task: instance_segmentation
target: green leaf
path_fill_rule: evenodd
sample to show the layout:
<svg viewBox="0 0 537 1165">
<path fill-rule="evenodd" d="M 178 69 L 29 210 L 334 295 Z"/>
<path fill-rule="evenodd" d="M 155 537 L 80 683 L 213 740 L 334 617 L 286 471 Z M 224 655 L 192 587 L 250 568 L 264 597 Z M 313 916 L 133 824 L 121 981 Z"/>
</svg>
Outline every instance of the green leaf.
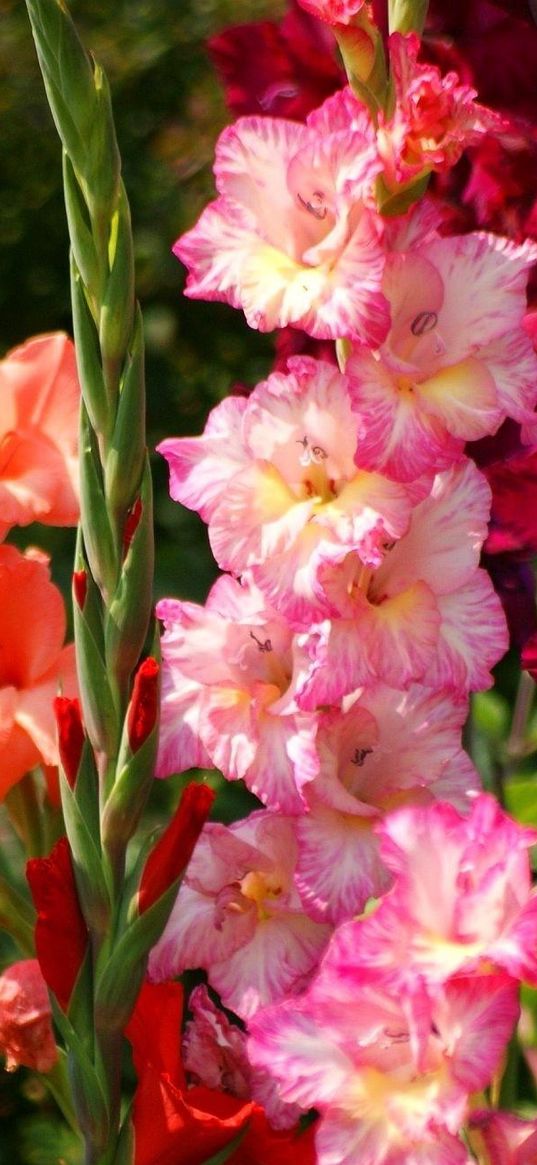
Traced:
<svg viewBox="0 0 537 1165">
<path fill-rule="evenodd" d="M 95 434 L 90 423 L 87 410 L 83 401 L 81 405 L 80 443 L 81 524 L 83 532 L 85 549 L 92 574 L 105 600 L 114 593 L 118 572 L 117 555 L 113 532 L 105 503 L 101 464 Z"/>
<path fill-rule="evenodd" d="M 507 810 L 521 824 L 537 828 L 537 776 L 519 777 L 509 779 L 505 784 L 505 798 Z"/>
<path fill-rule="evenodd" d="M 232 1155 L 239 1146 L 245 1136 L 249 1126 L 248 1120 L 236 1136 L 221 1150 L 215 1155 L 203 1163 L 203 1165 L 223 1165 Z"/>
<path fill-rule="evenodd" d="M 105 649 L 108 666 L 123 679 L 128 677 L 138 662 L 146 637 L 152 610 L 152 587 L 154 560 L 152 485 L 149 462 L 146 456 L 145 468 L 140 495 L 141 515 L 122 566 L 118 585 L 105 616 Z"/>
<path fill-rule="evenodd" d="M 146 452 L 145 437 L 145 399 L 143 335 L 141 313 L 137 308 L 134 333 L 123 371 L 115 426 L 107 453 L 105 471 L 105 488 L 106 496 L 114 512 L 123 519 L 127 509 L 131 505 L 140 489 L 140 484 L 144 470 Z"/>
</svg>

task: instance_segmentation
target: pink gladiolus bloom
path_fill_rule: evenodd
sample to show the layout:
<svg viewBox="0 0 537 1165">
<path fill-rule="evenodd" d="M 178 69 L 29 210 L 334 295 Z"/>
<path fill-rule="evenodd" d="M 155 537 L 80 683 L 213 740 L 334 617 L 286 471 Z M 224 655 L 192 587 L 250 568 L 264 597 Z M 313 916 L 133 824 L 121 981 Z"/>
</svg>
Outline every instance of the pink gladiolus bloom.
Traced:
<svg viewBox="0 0 537 1165">
<path fill-rule="evenodd" d="M 292 689 L 295 665 L 301 663 L 291 628 L 276 612 L 267 607 L 260 593 L 244 577 L 243 584 L 224 575 L 215 583 L 205 607 L 165 599 L 157 605 L 157 613 L 167 626 L 162 642 L 163 666 L 163 689 L 160 749 L 156 772 L 161 776 L 198 764 L 215 764 L 228 779 L 243 779 L 251 790 L 271 807 L 294 813 L 303 811 L 304 805 L 300 790 L 319 771 L 315 743 L 318 718 L 297 708 Z"/>
<path fill-rule="evenodd" d="M 378 145 L 384 164 L 384 178 L 391 189 L 429 172 L 449 169 L 457 162 L 466 148 L 476 143 L 487 132 L 496 130 L 504 124 L 498 115 L 475 102 L 476 90 L 461 82 L 455 72 L 448 72 L 444 77 L 434 65 L 417 63 L 420 40 L 414 33 L 405 37 L 395 32 L 388 41 L 391 72 L 395 89 L 395 108 L 390 118 L 381 112 L 379 116 Z"/>
<path fill-rule="evenodd" d="M 183 1043 L 183 1065 L 195 1084 L 204 1085 L 212 1089 L 224 1090 L 240 1098 L 253 1099 L 262 1106 L 271 1126 L 276 1129 L 291 1128 L 296 1124 L 302 1112 L 298 1106 L 283 1103 L 279 1097 L 276 1082 L 266 1070 L 253 1068 L 247 1057 L 245 1032 L 235 1024 L 231 1023 L 223 1011 L 214 1005 L 205 986 L 198 986 L 190 995 L 188 1006 L 194 1017 L 186 1026 Z"/>
<path fill-rule="evenodd" d="M 467 812 L 480 783 L 477 773 L 461 748 L 460 735 L 467 712 L 467 702 L 415 686 L 404 694 L 379 684 L 367 690 L 344 712 L 332 712 L 316 737 L 320 761 L 320 775 L 304 790 L 310 810 L 296 821 L 299 856 L 296 879 L 305 907 L 313 918 L 339 923 L 362 911 L 369 897 L 379 897 L 391 884 L 391 875 L 380 856 L 376 826 L 386 813 L 401 805 L 428 804 L 435 800 L 446 800 Z"/>
<path fill-rule="evenodd" d="M 369 973 L 354 963 L 344 977 L 332 958 L 332 943 L 324 958 L 320 974 L 303 996 L 260 1011 L 250 1023 L 249 1057 L 255 1066 L 268 1069 L 277 1079 L 282 1100 L 318 1109 L 322 1117 L 316 1137 L 318 1165 L 438 1165 L 470 1165 L 467 1153 L 458 1135 L 467 1117 L 469 1093 L 487 1086 L 498 1066 L 518 1015 L 517 988 L 507 976 L 490 976 L 473 980 L 459 977 L 442 986 L 429 998 L 419 981 L 412 989 L 400 990 L 391 979 Z"/>
<path fill-rule="evenodd" d="M 296 857 L 296 845 L 293 820 L 262 810 L 228 827 L 218 824 L 208 824 L 202 833 L 163 935 L 152 951 L 149 964 L 150 978 L 159 981 L 180 973 L 187 968 L 204 967 L 207 971 L 210 984 L 218 991 L 224 1005 L 246 1020 L 260 1007 L 302 988 L 316 965 L 330 934 L 330 927 L 313 921 L 304 914 L 293 880 Z"/>
<path fill-rule="evenodd" d="M 354 17 L 364 6 L 365 0 L 299 0 L 300 4 L 306 11 L 331 25 L 346 24 L 351 23 Z"/>
<path fill-rule="evenodd" d="M 49 1072 L 57 1061 L 58 1055 L 53 1033 L 50 1003 L 47 990 L 37 959 L 28 959 L 13 964 L 7 968 L 0 977 L 0 1053 L 6 1057 L 5 1067 L 9 1071 L 15 1070 L 20 1064 L 40 1072 Z"/>
<path fill-rule="evenodd" d="M 62 595 L 50 580 L 46 556 L 29 553 L 22 555 L 14 546 L 2 545 L 0 551 L 0 798 L 30 769 L 40 763 L 51 765 L 59 763 L 53 702 L 60 688 L 66 696 L 75 696 L 77 691 L 74 645 L 63 647 L 66 624 Z"/>
<path fill-rule="evenodd" d="M 222 300 L 243 309 L 250 326 L 266 332 L 292 323 L 320 340 L 346 336 L 378 347 L 388 333 L 389 317 L 387 304 L 380 287 L 384 264 L 381 221 L 366 204 L 372 201 L 373 184 L 381 166 L 370 122 L 364 110 L 361 120 L 326 135 L 314 123 L 305 125 L 281 119 L 248 117 L 223 131 L 216 148 L 215 174 L 219 198 L 206 208 L 196 226 L 175 243 L 174 252 L 190 270 L 185 293 L 194 298 Z"/>
<path fill-rule="evenodd" d="M 323 563 L 318 570 L 318 584 L 332 605 L 332 619 L 313 628 L 306 644 L 312 663 L 297 689 L 297 702 L 306 709 L 334 703 L 356 688 L 380 679 L 398 689 L 414 681 L 426 682 L 428 687 L 462 692 L 487 688 L 491 682 L 489 670 L 507 649 L 508 639 L 502 607 L 485 572 L 477 569 L 480 550 L 486 534 L 491 494 L 484 478 L 468 459 L 434 479 L 429 495 L 414 508 L 408 533 L 394 543 L 385 542 L 384 559 L 376 569 L 366 568 L 356 554 L 340 551 L 339 560 Z"/>
<path fill-rule="evenodd" d="M 486 1165 L 534 1165 L 537 1158 L 537 1120 L 524 1120 L 511 1113 L 494 1110 L 479 1110 L 472 1113 L 469 1124 L 470 1130 L 470 1144 L 479 1154 L 479 1161 Z"/>
<path fill-rule="evenodd" d="M 523 327 L 528 269 L 537 257 L 537 248 L 531 242 L 518 246 L 496 236 L 476 233 L 465 236 L 438 238 L 417 246 L 409 253 L 390 256 L 383 286 L 392 310 L 392 329 L 378 353 L 373 354 L 362 346 L 355 349 L 346 366 L 353 406 L 361 420 L 359 463 L 405 482 L 428 472 L 445 468 L 461 456 L 464 443 L 494 433 L 507 415 L 520 422 L 529 420 L 537 398 L 537 356 Z"/>
<path fill-rule="evenodd" d="M 63 333 L 36 337 L 10 352 L 0 364 L 0 388 L 2 403 L 2 420 L 0 430 L 0 536 L 15 524 L 24 525 L 37 521 L 50 525 L 67 526 L 76 524 L 79 514 L 77 469 L 79 389 L 73 344 Z"/>
<path fill-rule="evenodd" d="M 212 412 L 203 437 L 165 440 L 158 448 L 169 460 L 172 497 L 197 510 L 208 523 L 211 546 L 221 568 L 241 575 L 247 567 L 269 601 L 297 626 L 309 626 L 312 618 L 331 614 L 332 606 L 318 589 L 317 576 L 321 563 L 354 550 L 365 567 L 378 566 L 383 556 L 383 543 L 402 537 L 408 526 L 412 501 L 409 490 L 379 475 L 357 469 L 354 458 L 359 431 L 359 418 L 351 410 L 346 380 L 333 365 L 302 357 L 291 360 L 288 376 L 276 372 L 254 390 L 248 399 L 230 398 Z"/>
<path fill-rule="evenodd" d="M 395 885 L 360 930 L 360 946 L 363 963 L 395 969 L 400 977 L 422 975 L 433 984 L 457 973 L 485 974 L 490 967 L 503 968 L 511 977 L 537 984 L 537 896 L 532 892 L 528 852 L 537 835 L 506 816 L 492 797 L 482 793 L 475 802 L 470 817 L 464 818 L 449 804 L 399 809 L 380 824 L 381 856 L 395 879 Z M 355 935 L 341 931 L 338 964 L 344 968 L 349 949 L 355 948 Z"/>
</svg>

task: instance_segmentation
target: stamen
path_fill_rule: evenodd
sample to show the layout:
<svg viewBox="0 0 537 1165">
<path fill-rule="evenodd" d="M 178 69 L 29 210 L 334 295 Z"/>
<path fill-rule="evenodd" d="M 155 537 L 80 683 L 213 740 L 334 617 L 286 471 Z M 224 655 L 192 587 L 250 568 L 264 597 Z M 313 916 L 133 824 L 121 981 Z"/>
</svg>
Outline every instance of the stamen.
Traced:
<svg viewBox="0 0 537 1165">
<path fill-rule="evenodd" d="M 436 312 L 428 311 L 423 311 L 415 317 L 410 326 L 410 330 L 414 336 L 422 336 L 435 328 L 438 322 L 438 316 Z"/>
<path fill-rule="evenodd" d="M 373 752 L 373 748 L 356 748 L 353 755 L 351 759 L 351 763 L 359 767 L 362 767 L 364 763 L 367 756 Z"/>
<path fill-rule="evenodd" d="M 314 191 L 310 200 L 304 199 L 299 192 L 297 195 L 298 201 L 312 216 L 319 220 L 324 220 L 329 212 L 325 202 L 324 194 L 320 191 Z"/>
<path fill-rule="evenodd" d="M 272 646 L 270 638 L 268 638 L 264 641 L 262 641 L 250 630 L 249 634 L 252 639 L 256 642 L 259 651 L 263 653 L 268 653 L 272 651 Z"/>
</svg>

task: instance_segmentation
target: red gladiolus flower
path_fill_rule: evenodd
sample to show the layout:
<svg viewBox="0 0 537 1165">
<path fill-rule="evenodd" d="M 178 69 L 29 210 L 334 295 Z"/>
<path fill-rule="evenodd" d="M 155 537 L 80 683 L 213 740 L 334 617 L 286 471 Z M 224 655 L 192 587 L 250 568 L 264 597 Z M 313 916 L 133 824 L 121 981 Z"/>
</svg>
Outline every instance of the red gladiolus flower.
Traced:
<svg viewBox="0 0 537 1165">
<path fill-rule="evenodd" d="M 150 734 L 156 723 L 158 708 L 158 677 L 160 669 L 159 665 L 153 657 L 147 657 L 139 667 L 135 677 L 127 718 L 127 729 L 130 748 L 133 753 L 137 752 Z"/>
<path fill-rule="evenodd" d="M 59 696 L 54 699 L 54 708 L 58 729 L 58 738 L 60 758 L 67 780 L 71 788 L 75 787 L 85 739 L 84 729 L 83 729 L 79 702 L 77 698 L 70 699 L 66 697 Z"/>
<path fill-rule="evenodd" d="M 263 1110 L 256 1104 L 204 1086 L 188 1087 L 180 1057 L 182 989 L 178 982 L 158 985 L 144 984 L 125 1034 L 132 1045 L 134 1062 L 138 1077 L 138 1085 L 134 1100 L 135 1165 L 201 1165 L 228 1145 L 244 1130 L 244 1136 L 228 1160 L 230 1165 L 315 1165 L 312 1129 L 300 1136 L 296 1131 L 275 1132 L 268 1124 Z"/>
<path fill-rule="evenodd" d="M 209 786 L 191 783 L 185 789 L 174 817 L 156 844 L 149 856 L 143 870 L 139 889 L 138 908 L 140 915 L 164 894 L 187 866 L 200 833 L 211 809 L 215 794 Z"/>
<path fill-rule="evenodd" d="M 35 936 L 36 950 L 43 977 L 64 1011 L 67 1011 L 72 991 L 86 953 L 88 934 L 78 900 L 68 839 L 64 837 L 58 841 L 47 858 L 31 859 L 26 866 L 27 878 L 37 914 Z"/>
</svg>

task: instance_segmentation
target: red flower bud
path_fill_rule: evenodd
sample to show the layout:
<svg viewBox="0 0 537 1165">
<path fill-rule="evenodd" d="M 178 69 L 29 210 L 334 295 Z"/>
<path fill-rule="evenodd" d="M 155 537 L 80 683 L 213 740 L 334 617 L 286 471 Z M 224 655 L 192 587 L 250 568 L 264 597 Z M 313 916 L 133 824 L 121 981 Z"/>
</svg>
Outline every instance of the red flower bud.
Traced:
<svg viewBox="0 0 537 1165">
<path fill-rule="evenodd" d="M 81 717 L 80 707 L 78 699 L 59 696 L 54 699 L 54 709 L 58 731 L 58 740 L 60 759 L 67 780 L 71 788 L 75 787 L 83 749 L 85 738 Z"/>
<path fill-rule="evenodd" d="M 175 815 L 149 855 L 142 873 L 138 897 L 138 908 L 140 915 L 156 902 L 182 873 L 189 861 L 200 833 L 211 809 L 215 794 L 209 786 L 192 783 L 185 788 Z"/>
<path fill-rule="evenodd" d="M 56 844 L 47 858 L 30 859 L 26 866 L 27 879 L 37 913 L 35 936 L 36 952 L 44 979 L 54 994 L 63 1010 L 67 1010 L 72 991 L 85 956 L 88 942 L 88 933 L 80 907 L 76 887 L 68 838 L 63 837 Z"/>
<path fill-rule="evenodd" d="M 80 610 L 83 610 L 87 592 L 87 574 L 85 570 L 81 570 L 73 572 L 72 579 L 73 594 L 76 602 Z"/>
<path fill-rule="evenodd" d="M 139 496 L 128 511 L 123 532 L 123 557 L 125 558 L 127 554 L 134 535 L 139 523 L 142 513 L 143 508 L 141 499 Z"/>
<path fill-rule="evenodd" d="M 160 667 L 156 660 L 152 657 L 147 657 L 139 667 L 135 677 L 131 698 L 127 714 L 127 729 L 129 745 L 134 754 L 143 744 L 155 726 L 158 709 L 158 679 Z"/>
</svg>

